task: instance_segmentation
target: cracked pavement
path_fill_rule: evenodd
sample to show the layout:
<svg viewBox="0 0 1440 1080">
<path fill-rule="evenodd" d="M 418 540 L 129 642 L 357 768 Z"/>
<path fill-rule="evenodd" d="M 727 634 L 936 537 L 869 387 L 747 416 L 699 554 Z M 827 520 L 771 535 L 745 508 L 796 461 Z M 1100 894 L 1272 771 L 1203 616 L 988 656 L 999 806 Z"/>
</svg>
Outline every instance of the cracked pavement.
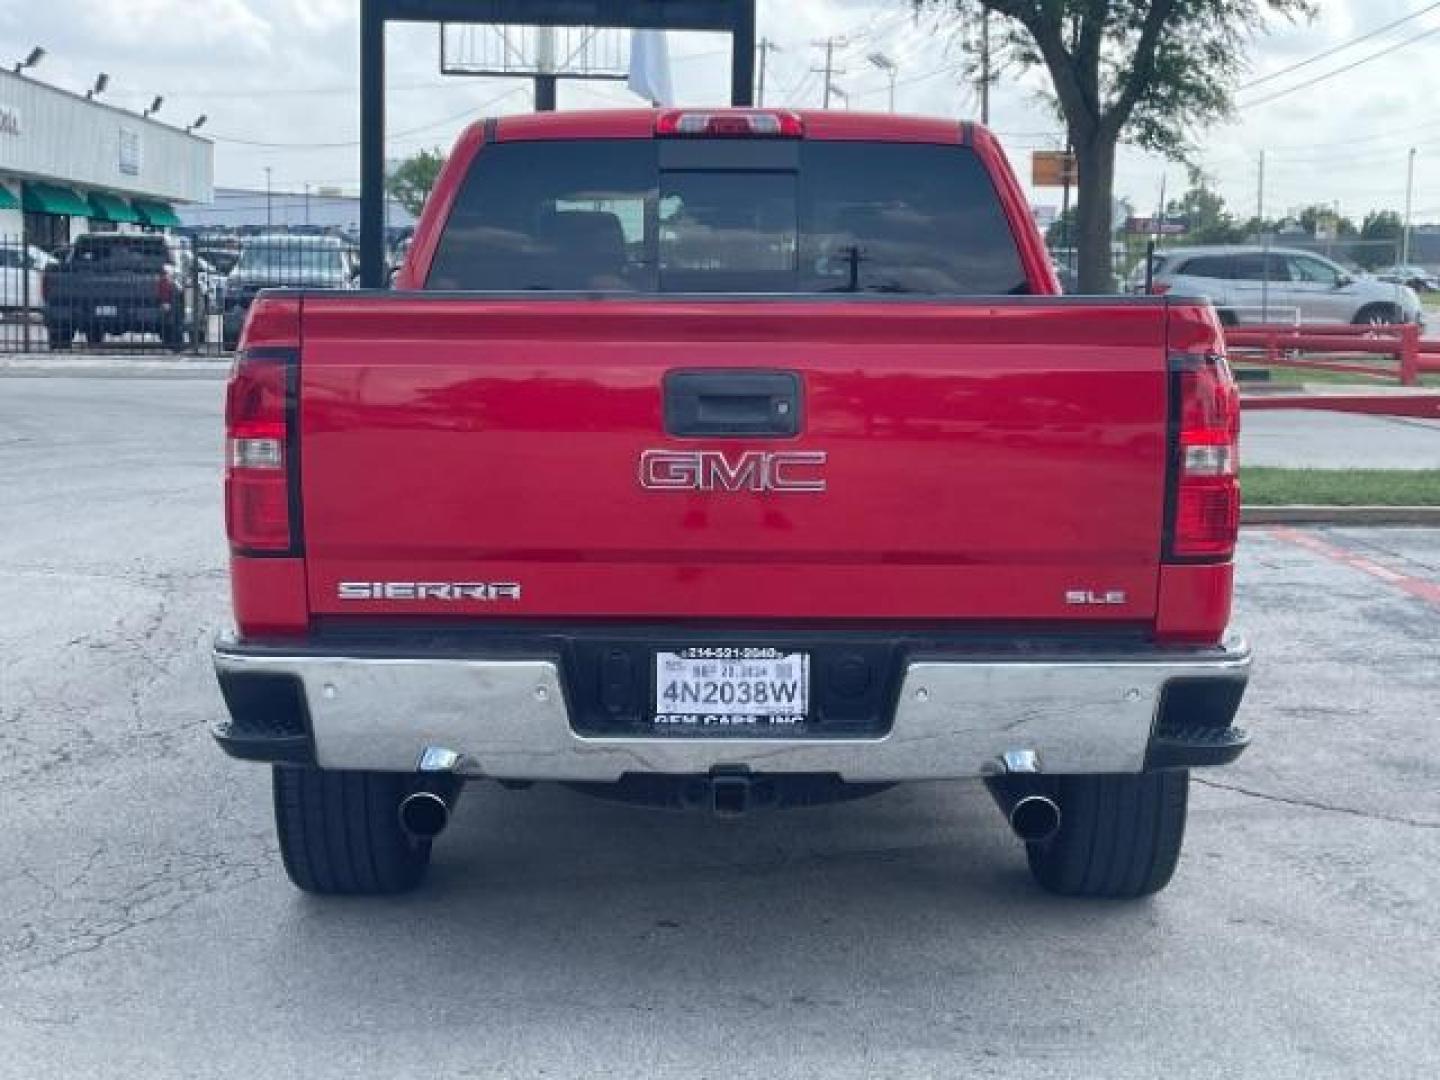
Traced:
<svg viewBox="0 0 1440 1080">
<path fill-rule="evenodd" d="M 917 785 L 855 803 L 728 822 L 604 805 L 553 787 L 514 792 L 472 784 L 424 891 L 396 900 L 343 902 L 306 899 L 285 882 L 273 845 L 265 769 L 228 761 L 210 744 L 203 722 L 220 707 L 205 653 L 228 605 L 219 499 L 220 382 L 0 377 L 0 1012 L 0 1077 L 510 1076 L 1017 1077 L 1431 1077 L 1440 1060 L 1440 607 L 1264 529 L 1244 536 L 1236 621 L 1254 641 L 1259 666 L 1243 714 L 1258 742 L 1242 761 L 1193 785 L 1188 849 L 1171 889 L 1149 903 L 1111 904 L 1056 900 L 1031 886 L 1020 851 L 978 785 Z M 1426 582 L 1440 581 L 1440 532 L 1326 528 L 1325 542 Z"/>
</svg>

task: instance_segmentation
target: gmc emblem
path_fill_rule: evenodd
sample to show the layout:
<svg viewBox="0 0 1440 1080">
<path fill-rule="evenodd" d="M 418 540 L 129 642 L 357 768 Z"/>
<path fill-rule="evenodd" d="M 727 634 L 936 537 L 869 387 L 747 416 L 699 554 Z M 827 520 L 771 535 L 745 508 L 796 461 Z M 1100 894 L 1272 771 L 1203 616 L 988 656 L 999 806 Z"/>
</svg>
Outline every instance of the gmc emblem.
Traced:
<svg viewBox="0 0 1440 1080">
<path fill-rule="evenodd" d="M 785 451 L 780 452 L 748 451 L 732 455 L 722 451 L 687 451 L 647 450 L 642 453 L 639 464 L 640 486 L 648 490 L 818 493 L 826 490 L 826 481 L 820 472 L 827 460 L 827 452 Z"/>
</svg>

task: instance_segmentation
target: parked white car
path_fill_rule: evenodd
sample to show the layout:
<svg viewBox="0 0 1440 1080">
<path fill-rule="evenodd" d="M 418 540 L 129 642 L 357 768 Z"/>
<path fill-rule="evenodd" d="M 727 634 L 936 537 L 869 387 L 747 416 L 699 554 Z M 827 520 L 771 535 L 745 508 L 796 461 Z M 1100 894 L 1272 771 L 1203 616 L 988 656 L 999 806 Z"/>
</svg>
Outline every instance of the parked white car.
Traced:
<svg viewBox="0 0 1440 1080">
<path fill-rule="evenodd" d="M 1355 276 L 1337 263 L 1316 253 L 1297 249 L 1244 246 L 1215 246 L 1156 251 L 1151 291 L 1209 298 L 1226 324 L 1298 320 L 1302 323 L 1388 324 L 1423 321 L 1423 309 L 1415 291 L 1402 284 Z M 1143 259 L 1129 278 L 1133 292 L 1145 290 L 1145 267 Z"/>
<path fill-rule="evenodd" d="M 1440 292 L 1440 277 L 1424 268 L 1416 265 L 1398 265 L 1377 271 L 1373 276 L 1378 280 L 1389 283 L 1397 283 L 1405 285 L 1419 292 Z"/>
<path fill-rule="evenodd" d="M 46 267 L 55 260 L 41 249 L 32 245 L 22 251 L 19 244 L 0 243 L 0 311 L 19 311 L 23 308 L 32 311 L 37 311 L 43 308 L 42 285 L 43 273 Z"/>
</svg>

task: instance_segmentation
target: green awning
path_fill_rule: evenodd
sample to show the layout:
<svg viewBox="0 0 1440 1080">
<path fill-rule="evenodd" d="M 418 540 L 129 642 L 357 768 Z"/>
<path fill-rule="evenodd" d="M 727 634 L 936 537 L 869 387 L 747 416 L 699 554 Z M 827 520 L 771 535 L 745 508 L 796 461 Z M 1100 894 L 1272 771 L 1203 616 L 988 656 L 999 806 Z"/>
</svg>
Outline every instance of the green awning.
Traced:
<svg viewBox="0 0 1440 1080">
<path fill-rule="evenodd" d="M 89 217 L 91 212 L 88 202 L 70 188 L 37 182 L 27 182 L 22 185 L 22 203 L 24 210 L 46 214 L 64 216 Z"/>
<path fill-rule="evenodd" d="M 92 191 L 88 196 L 91 211 L 89 215 L 92 219 L 118 223 L 135 223 L 141 221 L 140 217 L 123 198 L 106 192 Z"/>
<path fill-rule="evenodd" d="M 181 222 L 171 206 L 165 202 L 139 199 L 132 200 L 133 208 L 138 214 L 141 221 L 157 227 L 172 227 L 179 226 Z"/>
<path fill-rule="evenodd" d="M 0 210 L 9 209 L 13 209 L 21 205 L 14 195 L 7 187 L 0 185 Z"/>
</svg>

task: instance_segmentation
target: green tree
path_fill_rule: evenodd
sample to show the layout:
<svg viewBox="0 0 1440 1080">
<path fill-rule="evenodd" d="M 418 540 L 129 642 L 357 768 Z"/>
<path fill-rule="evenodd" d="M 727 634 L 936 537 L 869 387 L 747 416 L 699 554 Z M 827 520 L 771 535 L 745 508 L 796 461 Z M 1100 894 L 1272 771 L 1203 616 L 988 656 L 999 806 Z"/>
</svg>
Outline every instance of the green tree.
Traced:
<svg viewBox="0 0 1440 1080">
<path fill-rule="evenodd" d="M 1056 216 L 1055 220 L 1047 228 L 1045 238 L 1047 246 L 1053 250 L 1074 245 L 1076 230 L 1076 212 L 1073 206 Z"/>
<path fill-rule="evenodd" d="M 1357 231 L 1353 222 L 1336 211 L 1333 207 L 1322 204 L 1317 204 L 1303 209 L 1298 216 L 1298 223 L 1301 229 L 1311 237 L 1315 237 L 1322 232 L 1329 232 L 1334 238 L 1347 239 L 1356 237 Z"/>
<path fill-rule="evenodd" d="M 1079 287 L 1082 292 L 1108 291 L 1111 286 L 1110 245 L 1116 148 L 1121 139 L 1184 161 L 1196 129 L 1232 114 L 1234 82 L 1244 67 L 1244 51 L 1271 13 L 1294 17 L 1313 13 L 1312 0 L 908 0 L 913 6 L 947 10 L 972 21 L 986 11 L 1002 17 L 997 41 L 1004 58 L 1024 68 L 1045 67 L 1051 79 L 1054 104 L 1065 125 L 1078 163 L 1077 226 Z"/>
<path fill-rule="evenodd" d="M 1221 195 L 1209 186 L 1209 180 L 1201 170 L 1192 166 L 1189 170 L 1190 188 L 1179 198 L 1170 202 L 1166 211 L 1167 217 L 1182 219 L 1187 223 L 1187 237 L 1198 243 L 1237 243 L 1245 238 L 1245 230 L 1237 223 Z"/>
<path fill-rule="evenodd" d="M 445 155 L 436 147 L 431 150 L 423 150 L 405 159 L 391 171 L 386 180 L 386 191 L 411 214 L 418 216 L 445 162 Z"/>
<path fill-rule="evenodd" d="M 1363 221 L 1360 232 L 1360 240 L 1368 242 L 1358 247 L 1355 260 L 1367 269 L 1374 269 L 1399 263 L 1400 243 L 1404 229 L 1402 217 L 1392 209 L 1368 212 Z"/>
</svg>

